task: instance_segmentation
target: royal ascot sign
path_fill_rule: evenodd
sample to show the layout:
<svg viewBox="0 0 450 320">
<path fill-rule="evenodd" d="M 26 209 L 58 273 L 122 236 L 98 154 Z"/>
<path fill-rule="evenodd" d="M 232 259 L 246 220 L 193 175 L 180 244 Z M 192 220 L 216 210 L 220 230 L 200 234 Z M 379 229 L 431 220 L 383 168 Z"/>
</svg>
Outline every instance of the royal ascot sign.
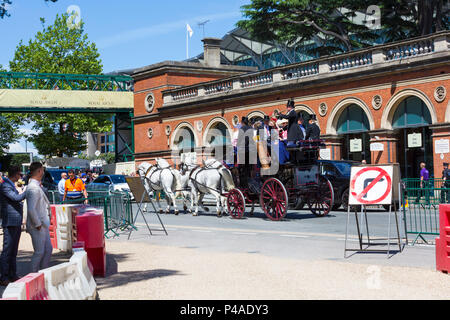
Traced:
<svg viewBox="0 0 450 320">
<path fill-rule="evenodd" d="M 2 107 L 7 108 L 32 108 L 55 109 L 103 109 L 107 110 L 122 109 L 132 109 L 134 105 L 134 101 L 133 92 L 118 92 L 96 91 L 57 90 L 45 90 L 5 89 L 0 89 L 0 112 Z"/>
</svg>

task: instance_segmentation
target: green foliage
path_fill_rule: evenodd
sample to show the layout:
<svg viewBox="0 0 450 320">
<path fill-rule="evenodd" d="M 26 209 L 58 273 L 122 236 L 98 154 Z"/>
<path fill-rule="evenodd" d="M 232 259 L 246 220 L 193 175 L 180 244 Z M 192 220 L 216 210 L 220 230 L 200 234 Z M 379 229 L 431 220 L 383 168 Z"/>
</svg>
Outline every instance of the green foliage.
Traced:
<svg viewBox="0 0 450 320">
<path fill-rule="evenodd" d="M 10 144 L 18 141 L 22 136 L 19 130 L 20 122 L 11 114 L 0 114 L 0 156 L 4 156 L 4 151 L 8 146 Z"/>
<path fill-rule="evenodd" d="M 253 36 L 262 41 L 274 40 L 291 45 L 297 43 L 317 41 L 321 44 L 316 51 L 323 55 L 346 51 L 366 46 L 377 37 L 375 33 L 364 25 L 355 24 L 352 20 L 356 15 L 357 8 L 367 7 L 369 1 L 351 0 L 324 0 L 320 1 L 298 0 L 252 0 L 251 4 L 242 6 L 242 15 L 248 19 L 237 22 L 237 26 L 249 31 Z M 350 34 L 359 34 L 359 41 L 352 40 Z M 340 10 L 344 7 L 348 10 Z"/>
<path fill-rule="evenodd" d="M 54 24 L 47 27 L 42 19 L 43 30 L 38 32 L 26 45 L 22 40 L 17 47 L 13 59 L 10 63 L 10 70 L 20 72 L 55 73 L 70 74 L 100 74 L 103 68 L 96 45 L 88 40 L 88 36 L 84 32 L 84 25 L 83 21 L 78 28 L 69 28 L 67 23 L 69 18 L 68 14 L 57 15 Z M 84 149 L 86 144 L 83 136 L 78 133 L 93 132 L 107 132 L 112 129 L 111 114 L 79 114 L 51 113 L 43 114 L 36 113 L 32 114 L 21 115 L 23 121 L 33 122 L 35 130 L 39 133 L 30 137 L 29 141 L 34 143 L 40 154 L 47 156 L 57 156 L 61 157 L 65 154 L 70 156 Z M 61 84 L 59 90 L 71 90 Z"/>
<path fill-rule="evenodd" d="M 115 153 L 102 153 L 104 154 L 99 154 L 101 155 L 97 159 L 104 160 L 108 163 L 106 164 L 111 164 L 115 163 Z"/>
<path fill-rule="evenodd" d="M 21 168 L 23 163 L 30 163 L 30 155 L 28 154 L 12 154 L 12 157 L 10 165 L 13 166 L 13 165 L 17 166 Z"/>
<path fill-rule="evenodd" d="M 290 45 L 315 41 L 319 46 L 312 53 L 323 55 L 334 54 L 368 46 L 380 37 L 380 31 L 371 30 L 363 24 L 357 24 L 354 20 L 357 11 L 362 14 L 366 13 L 370 5 L 377 5 L 381 11 L 382 41 L 396 41 L 449 28 L 448 10 L 443 9 L 448 7 L 449 0 L 368 0 L 364 1 L 356 0 L 252 0 L 250 4 L 241 7 L 242 13 L 245 19 L 238 22 L 237 26 L 250 32 L 257 40 L 264 41 L 273 40 Z"/>
<path fill-rule="evenodd" d="M 0 19 L 2 19 L 5 17 L 9 17 L 10 15 L 8 11 L 8 6 L 12 5 L 12 1 L 10 0 L 0 0 Z M 57 2 L 59 0 L 44 0 L 45 2 L 49 2 L 49 1 L 53 2 Z"/>
</svg>

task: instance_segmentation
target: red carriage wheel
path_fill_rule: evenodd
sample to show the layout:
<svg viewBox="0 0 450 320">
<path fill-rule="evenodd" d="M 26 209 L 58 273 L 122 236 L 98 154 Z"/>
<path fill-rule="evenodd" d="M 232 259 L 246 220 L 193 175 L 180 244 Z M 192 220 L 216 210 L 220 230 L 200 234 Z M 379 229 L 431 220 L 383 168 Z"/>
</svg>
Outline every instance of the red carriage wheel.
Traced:
<svg viewBox="0 0 450 320">
<path fill-rule="evenodd" d="M 286 189 L 282 183 L 278 179 L 274 178 L 271 178 L 265 181 L 261 189 L 260 200 L 260 205 L 267 217 L 272 220 L 277 221 L 282 219 L 286 215 L 288 206 L 288 195 Z"/>
<path fill-rule="evenodd" d="M 233 189 L 228 193 L 227 198 L 227 204 L 228 212 L 233 218 L 238 219 L 242 218 L 245 212 L 246 202 L 245 203 L 245 198 L 242 192 L 238 189 Z"/>
<path fill-rule="evenodd" d="M 325 216 L 331 211 L 334 201 L 334 193 L 332 185 L 330 181 L 323 176 L 319 176 L 318 187 L 316 192 L 307 194 L 309 195 L 307 200 L 309 209 L 314 215 L 321 217 Z"/>
</svg>

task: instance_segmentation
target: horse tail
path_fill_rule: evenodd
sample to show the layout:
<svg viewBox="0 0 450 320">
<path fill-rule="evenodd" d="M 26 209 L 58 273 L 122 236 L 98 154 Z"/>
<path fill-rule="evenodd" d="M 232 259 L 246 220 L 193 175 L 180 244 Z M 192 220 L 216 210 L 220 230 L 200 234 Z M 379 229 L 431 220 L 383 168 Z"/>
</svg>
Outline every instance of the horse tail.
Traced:
<svg viewBox="0 0 450 320">
<path fill-rule="evenodd" d="M 224 182 L 225 190 L 228 191 L 229 191 L 235 188 L 235 187 L 232 174 L 231 174 L 230 170 L 224 167 L 223 166 L 220 170 L 220 173 L 223 178 Z"/>
</svg>

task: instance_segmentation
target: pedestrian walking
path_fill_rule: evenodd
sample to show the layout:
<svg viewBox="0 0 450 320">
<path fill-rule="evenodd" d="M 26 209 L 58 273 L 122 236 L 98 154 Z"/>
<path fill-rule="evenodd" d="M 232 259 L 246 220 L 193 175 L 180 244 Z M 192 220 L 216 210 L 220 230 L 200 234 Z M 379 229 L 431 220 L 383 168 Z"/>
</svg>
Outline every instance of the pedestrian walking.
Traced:
<svg viewBox="0 0 450 320">
<path fill-rule="evenodd" d="M 89 202 L 87 201 L 88 195 L 85 186 L 83 182 L 80 178 L 76 177 L 74 170 L 70 169 L 68 172 L 69 178 L 65 183 L 65 191 L 63 201 L 69 200 L 73 203 L 82 203 L 83 199 L 86 205 Z M 84 199 L 83 198 L 84 194 Z"/>
<path fill-rule="evenodd" d="M 64 199 L 65 189 L 65 183 L 67 179 L 67 173 L 63 172 L 62 174 L 61 172 L 61 179 L 58 184 L 58 191 L 60 198 L 61 203 Z"/>
<path fill-rule="evenodd" d="M 2 183 L 0 185 L 0 197 L 2 221 L 2 226 L 4 234 L 3 243 L 3 249 L 0 258 L 1 273 L 0 284 L 2 286 L 7 286 L 9 282 L 13 282 L 19 279 L 17 272 L 16 261 L 21 233 L 21 228 L 23 216 L 23 204 L 22 202 L 25 198 L 25 193 L 20 194 L 16 188 L 15 183 L 20 179 L 22 175 L 18 166 L 11 166 L 8 172 L 8 178 L 4 178 Z"/>
<path fill-rule="evenodd" d="M 426 168 L 426 164 L 422 161 L 420 164 L 421 171 L 420 172 L 420 186 L 421 190 L 420 191 L 417 200 L 416 198 L 416 203 L 420 203 L 420 197 L 424 195 L 425 193 L 425 198 L 426 204 L 429 204 L 429 187 L 430 189 L 429 182 L 429 172 Z"/>
<path fill-rule="evenodd" d="M 49 201 L 44 192 L 41 186 L 41 181 L 44 174 L 44 169 L 41 163 L 35 162 L 30 165 L 30 180 L 26 191 L 27 209 L 27 223 L 26 221 L 27 232 L 31 235 L 34 252 L 31 260 L 32 268 L 32 272 L 37 272 L 42 269 L 49 267 L 52 252 L 52 248 L 49 231 L 50 219 L 50 206 Z"/>
</svg>

